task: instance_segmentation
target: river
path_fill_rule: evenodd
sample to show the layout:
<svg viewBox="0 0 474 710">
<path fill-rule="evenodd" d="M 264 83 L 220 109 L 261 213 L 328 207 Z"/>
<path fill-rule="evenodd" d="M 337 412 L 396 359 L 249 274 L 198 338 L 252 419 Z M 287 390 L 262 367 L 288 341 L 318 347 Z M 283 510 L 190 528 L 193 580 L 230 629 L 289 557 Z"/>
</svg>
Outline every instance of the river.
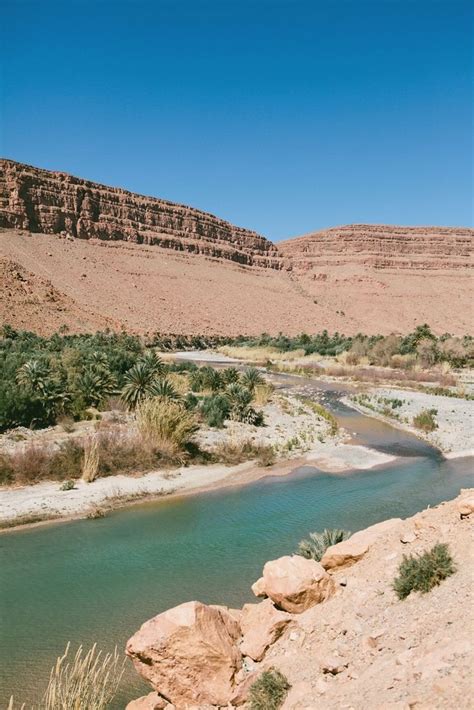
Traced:
<svg viewBox="0 0 474 710">
<path fill-rule="evenodd" d="M 167 608 L 192 599 L 235 606 L 252 600 L 250 585 L 258 578 L 265 561 L 294 551 L 299 540 L 309 532 L 327 527 L 341 527 L 354 531 L 389 517 L 406 517 L 430 505 L 455 497 L 461 488 L 473 485 L 472 459 L 445 460 L 435 449 L 409 434 L 353 410 L 341 402 L 342 388 L 314 382 L 305 385 L 331 409 L 356 442 L 399 456 L 395 462 L 377 469 L 335 475 L 322 473 L 312 466 L 300 467 L 287 477 L 269 477 L 243 487 L 143 504 L 117 511 L 102 519 L 74 521 L 0 534 L 0 705 L 6 705 L 12 692 L 16 700 L 32 704 L 40 698 L 52 664 L 68 643 L 90 645 L 96 641 L 103 649 L 123 648 L 127 639 L 145 620 Z M 125 676 L 122 691 L 113 708 L 123 708 L 127 700 L 149 691 L 129 668 Z"/>
</svg>

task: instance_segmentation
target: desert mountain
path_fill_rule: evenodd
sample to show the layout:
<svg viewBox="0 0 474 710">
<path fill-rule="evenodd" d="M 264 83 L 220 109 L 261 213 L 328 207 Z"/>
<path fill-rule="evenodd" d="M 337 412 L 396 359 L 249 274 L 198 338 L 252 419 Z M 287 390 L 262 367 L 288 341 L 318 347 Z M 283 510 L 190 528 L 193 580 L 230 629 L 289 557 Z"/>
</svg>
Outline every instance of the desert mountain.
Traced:
<svg viewBox="0 0 474 710">
<path fill-rule="evenodd" d="M 275 244 L 252 231 L 235 226 L 208 213 L 182 205 L 87 181 L 64 173 L 44 170 L 4 159 L 0 163 L 0 252 L 2 280 L 1 322 L 47 334 L 63 324 L 78 332 L 107 326 L 139 331 L 236 334 L 241 333 L 319 331 L 325 328 L 347 333 L 405 331 L 427 321 L 439 332 L 465 333 L 474 330 L 470 291 L 472 285 L 474 230 L 465 228 L 407 227 L 352 225 L 319 232 Z"/>
</svg>

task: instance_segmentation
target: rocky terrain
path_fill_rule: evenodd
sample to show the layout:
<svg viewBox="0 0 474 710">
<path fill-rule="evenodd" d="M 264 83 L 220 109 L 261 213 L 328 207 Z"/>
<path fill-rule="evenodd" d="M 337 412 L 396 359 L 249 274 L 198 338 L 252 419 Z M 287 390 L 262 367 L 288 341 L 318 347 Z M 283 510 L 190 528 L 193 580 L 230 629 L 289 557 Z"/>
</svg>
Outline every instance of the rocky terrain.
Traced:
<svg viewBox="0 0 474 710">
<path fill-rule="evenodd" d="M 287 678 L 290 688 L 282 710 L 326 710 L 378 708 L 398 710 L 472 707 L 473 624 L 472 615 L 472 586 L 474 490 L 463 490 L 458 499 L 424 511 L 406 520 L 394 519 L 374 525 L 327 549 L 320 563 L 297 556 L 287 556 L 267 563 L 259 580 L 252 587 L 256 596 L 265 599 L 237 610 L 191 601 L 169 610 L 146 622 L 127 643 L 127 651 L 136 669 L 155 690 L 128 705 L 128 710 L 144 710 L 227 707 L 248 707 L 249 688 L 265 669 L 276 668 Z M 391 587 L 404 554 L 420 554 L 439 542 L 448 544 L 455 564 L 455 573 L 426 593 L 413 592 L 401 601 Z"/>
<path fill-rule="evenodd" d="M 472 283 L 474 230 L 465 228 L 405 227 L 354 225 L 327 230 L 275 244 L 252 231 L 238 227 L 200 210 L 102 185 L 59 172 L 51 172 L 3 159 L 0 163 L 0 255 L 5 273 L 28 271 L 27 284 L 9 276 L 2 298 L 1 322 L 47 334 L 64 324 L 73 331 L 108 326 L 142 332 L 162 332 L 240 334 L 337 330 L 344 333 L 405 331 L 427 321 L 436 332 L 471 333 L 474 317 L 470 296 Z M 45 288 L 55 293 L 54 302 L 45 295 Z"/>
</svg>

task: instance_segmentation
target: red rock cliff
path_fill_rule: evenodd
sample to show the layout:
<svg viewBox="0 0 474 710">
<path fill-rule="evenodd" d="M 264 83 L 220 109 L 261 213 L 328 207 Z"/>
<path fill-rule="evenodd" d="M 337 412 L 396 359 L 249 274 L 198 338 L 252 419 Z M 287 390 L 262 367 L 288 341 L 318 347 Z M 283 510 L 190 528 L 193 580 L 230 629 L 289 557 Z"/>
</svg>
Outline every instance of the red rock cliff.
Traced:
<svg viewBox="0 0 474 710">
<path fill-rule="evenodd" d="M 155 198 L 138 195 L 119 188 L 109 187 L 75 177 L 66 173 L 49 171 L 8 160 L 0 160 L 0 227 L 4 227 L 42 233 L 65 233 L 82 239 L 97 238 L 105 240 L 122 240 L 136 243 L 153 244 L 178 251 L 195 253 L 233 261 L 244 265 L 280 269 L 283 263 L 275 246 L 268 240 L 252 231 L 237 227 L 208 213 L 186 206 Z"/>
</svg>

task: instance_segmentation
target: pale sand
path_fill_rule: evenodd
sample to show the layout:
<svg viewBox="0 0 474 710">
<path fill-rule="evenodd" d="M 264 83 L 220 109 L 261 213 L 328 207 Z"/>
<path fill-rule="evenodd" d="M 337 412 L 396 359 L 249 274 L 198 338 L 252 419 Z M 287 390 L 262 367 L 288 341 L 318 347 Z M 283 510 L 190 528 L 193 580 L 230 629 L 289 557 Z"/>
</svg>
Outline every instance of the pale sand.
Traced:
<svg viewBox="0 0 474 710">
<path fill-rule="evenodd" d="M 392 387 L 376 387 L 368 390 L 373 406 L 380 407 L 384 405 L 377 402 L 377 397 L 388 398 L 397 398 L 403 400 L 403 404 L 395 410 L 399 418 L 387 417 L 347 397 L 342 401 L 366 415 L 378 418 L 387 422 L 392 426 L 403 429 L 423 439 L 441 451 L 446 458 L 456 458 L 472 456 L 474 452 L 472 445 L 474 441 L 474 401 L 460 398 L 449 397 Z M 435 420 L 439 427 L 432 432 L 426 433 L 413 426 L 413 417 L 425 410 L 436 409 Z"/>
<path fill-rule="evenodd" d="M 183 467 L 179 469 L 154 471 L 138 477 L 120 475 L 100 478 L 90 484 L 77 480 L 75 490 L 61 491 L 59 482 L 45 482 L 30 486 L 5 488 L 0 493 L 0 524 L 11 527 L 15 524 L 30 523 L 32 518 L 46 520 L 85 517 L 97 508 L 112 508 L 162 496 L 182 496 L 230 486 L 243 485 L 267 476 L 284 476 L 304 465 L 314 466 L 324 471 L 336 474 L 352 470 L 371 468 L 389 463 L 396 458 L 361 446 L 338 444 L 325 444 L 297 458 L 284 460 L 270 467 L 258 467 L 253 460 L 231 467 L 220 465 Z"/>
</svg>

